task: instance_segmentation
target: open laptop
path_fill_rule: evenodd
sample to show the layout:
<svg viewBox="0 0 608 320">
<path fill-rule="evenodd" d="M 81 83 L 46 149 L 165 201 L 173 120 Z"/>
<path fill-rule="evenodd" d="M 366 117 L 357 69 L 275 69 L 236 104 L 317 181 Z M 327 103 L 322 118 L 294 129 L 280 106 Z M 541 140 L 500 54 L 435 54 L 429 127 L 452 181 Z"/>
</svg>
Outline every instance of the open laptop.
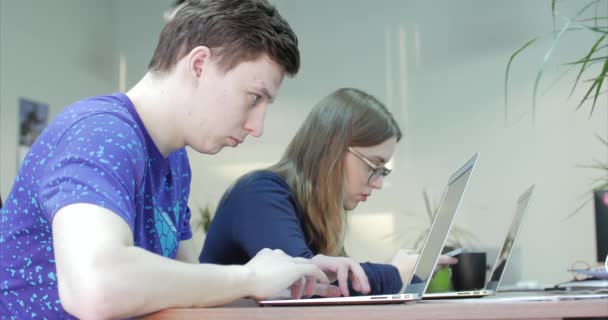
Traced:
<svg viewBox="0 0 608 320">
<path fill-rule="evenodd" d="M 404 285 L 400 292 L 395 294 L 329 298 L 266 300 L 257 302 L 263 306 L 294 306 L 317 305 L 342 305 L 402 303 L 421 299 L 432 276 L 439 256 L 442 249 L 463 196 L 478 158 L 478 154 L 476 154 L 450 177 L 437 213 L 426 238 L 425 243 L 416 263 L 413 273 L 408 282 L 404 281 Z M 411 283 L 416 275 L 422 282 Z"/>
<path fill-rule="evenodd" d="M 462 291 L 458 291 L 424 294 L 423 299 L 439 299 L 462 298 L 469 298 L 482 297 L 495 294 L 499 285 L 516 240 L 526 215 L 533 193 L 535 185 L 532 185 L 524 192 L 520 196 L 517 201 L 516 210 L 509 230 L 500 250 L 489 278 L 484 288 L 480 290 Z"/>
</svg>

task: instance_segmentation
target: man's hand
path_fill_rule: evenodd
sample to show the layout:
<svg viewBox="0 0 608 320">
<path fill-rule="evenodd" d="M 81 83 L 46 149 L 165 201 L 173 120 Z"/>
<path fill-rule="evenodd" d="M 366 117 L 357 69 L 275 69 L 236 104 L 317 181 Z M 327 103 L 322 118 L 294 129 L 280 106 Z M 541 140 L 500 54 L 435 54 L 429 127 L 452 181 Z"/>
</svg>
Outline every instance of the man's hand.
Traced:
<svg viewBox="0 0 608 320">
<path fill-rule="evenodd" d="M 351 258 L 345 257 L 332 257 L 319 254 L 313 257 L 311 260 L 314 264 L 327 274 L 331 282 L 338 280 L 340 291 L 343 296 L 349 296 L 348 283 L 348 279 L 350 279 L 354 290 L 367 294 L 371 291 L 368 278 L 360 264 Z M 329 294 L 333 294 L 336 292 L 329 290 L 326 292 L 320 292 L 317 289 L 314 293 L 323 296 L 334 296 Z"/>
<path fill-rule="evenodd" d="M 300 298 L 303 296 L 312 296 L 315 292 L 315 286 L 318 282 L 321 285 L 329 285 L 329 279 L 319 268 L 308 259 L 290 257 L 280 250 L 263 249 L 244 266 L 249 270 L 253 286 L 252 290 L 254 299 L 260 300 L 275 295 L 285 288 L 290 288 L 292 298 Z"/>
</svg>

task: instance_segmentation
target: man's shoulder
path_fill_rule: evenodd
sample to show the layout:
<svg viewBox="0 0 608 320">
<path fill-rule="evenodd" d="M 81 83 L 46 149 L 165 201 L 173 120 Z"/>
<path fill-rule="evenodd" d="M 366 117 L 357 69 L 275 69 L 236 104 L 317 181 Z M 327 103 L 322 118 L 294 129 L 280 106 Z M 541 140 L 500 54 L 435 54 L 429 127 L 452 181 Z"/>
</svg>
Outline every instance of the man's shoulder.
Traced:
<svg viewBox="0 0 608 320">
<path fill-rule="evenodd" d="M 116 96 L 98 96 L 84 99 L 74 103 L 63 110 L 53 121 L 32 146 L 30 152 L 31 157 L 41 157 L 50 152 L 55 156 L 46 160 L 47 164 L 53 163 L 59 165 L 64 157 L 94 160 L 95 163 L 111 164 L 128 159 L 132 163 L 140 165 L 146 160 L 147 146 L 146 138 L 141 123 L 124 104 Z"/>
<path fill-rule="evenodd" d="M 117 139 L 123 138 L 129 140 L 144 140 L 141 122 L 137 116 L 131 103 L 124 94 L 113 94 L 115 95 L 97 96 L 91 97 L 80 100 L 68 106 L 58 115 L 51 125 L 50 130 L 55 132 L 60 136 L 76 134 L 80 137 L 90 136 L 91 137 L 98 136 L 102 137 L 110 135 L 114 135 Z"/>
<path fill-rule="evenodd" d="M 68 109 L 86 110 L 95 111 L 128 111 L 128 107 L 131 103 L 127 96 L 121 93 L 116 93 L 114 94 L 93 96 L 81 99 L 75 102 L 68 106 Z"/>
<path fill-rule="evenodd" d="M 132 104 L 128 98 L 123 94 L 118 93 L 118 94 L 94 96 L 77 101 L 66 107 L 57 117 L 57 122 L 68 124 L 78 122 L 92 116 L 100 117 L 117 118 L 130 123 L 138 123 L 132 111 Z"/>
</svg>

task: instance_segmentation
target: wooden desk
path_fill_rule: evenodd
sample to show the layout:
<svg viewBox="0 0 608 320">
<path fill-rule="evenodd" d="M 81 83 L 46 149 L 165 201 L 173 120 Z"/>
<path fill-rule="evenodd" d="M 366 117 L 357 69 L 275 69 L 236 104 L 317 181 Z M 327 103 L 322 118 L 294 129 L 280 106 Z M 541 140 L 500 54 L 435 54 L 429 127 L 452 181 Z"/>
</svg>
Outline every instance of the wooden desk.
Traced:
<svg viewBox="0 0 608 320">
<path fill-rule="evenodd" d="M 289 319 L 338 319 L 343 320 L 366 319 L 398 320 L 411 319 L 549 319 L 608 317 L 608 299 L 578 300 L 548 301 L 499 301 L 495 300 L 483 301 L 467 301 L 462 300 L 419 302 L 395 305 L 340 306 L 288 307 L 259 307 L 253 302 L 242 301 L 230 306 L 211 308 L 189 309 L 168 309 L 143 318 L 148 320 L 175 319 L 274 319 L 280 320 Z"/>
</svg>

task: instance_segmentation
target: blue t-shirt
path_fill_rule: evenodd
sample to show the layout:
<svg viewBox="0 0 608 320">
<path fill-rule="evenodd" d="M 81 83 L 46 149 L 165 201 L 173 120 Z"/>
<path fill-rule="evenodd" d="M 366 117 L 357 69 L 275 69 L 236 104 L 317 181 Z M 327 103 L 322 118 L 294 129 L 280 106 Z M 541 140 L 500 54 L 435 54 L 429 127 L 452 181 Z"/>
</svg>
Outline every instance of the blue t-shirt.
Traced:
<svg viewBox="0 0 608 320">
<path fill-rule="evenodd" d="M 179 241 L 188 239 L 192 236 L 189 224 L 190 211 L 187 206 L 191 173 L 185 148 L 178 150 L 164 158 L 148 134 L 132 103 L 126 95 L 119 93 L 114 95 L 93 97 L 75 103 L 61 112 L 35 142 L 24 160 L 11 191 L 0 212 L 0 318 L 5 319 L 53 319 L 72 318 L 62 307 L 59 301 L 51 225 L 52 220 L 57 211 L 70 204 L 81 203 L 94 204 L 111 210 L 127 222 L 133 234 L 135 245 L 151 252 L 170 258 L 176 258 Z"/>
<path fill-rule="evenodd" d="M 282 177 L 269 171 L 258 171 L 240 179 L 236 183 L 223 198 L 218 207 L 205 239 L 204 246 L 199 259 L 201 263 L 232 264 L 245 264 L 263 248 L 280 249 L 289 255 L 297 257 L 311 258 L 319 252 L 314 252 L 309 246 L 301 218 L 301 211 L 294 193 Z M 371 288 L 371 294 L 392 294 L 398 292 L 403 285 L 397 268 L 387 264 L 361 263 L 363 268 L 369 280 Z M 361 294 L 350 289 L 351 296 Z"/>
</svg>

